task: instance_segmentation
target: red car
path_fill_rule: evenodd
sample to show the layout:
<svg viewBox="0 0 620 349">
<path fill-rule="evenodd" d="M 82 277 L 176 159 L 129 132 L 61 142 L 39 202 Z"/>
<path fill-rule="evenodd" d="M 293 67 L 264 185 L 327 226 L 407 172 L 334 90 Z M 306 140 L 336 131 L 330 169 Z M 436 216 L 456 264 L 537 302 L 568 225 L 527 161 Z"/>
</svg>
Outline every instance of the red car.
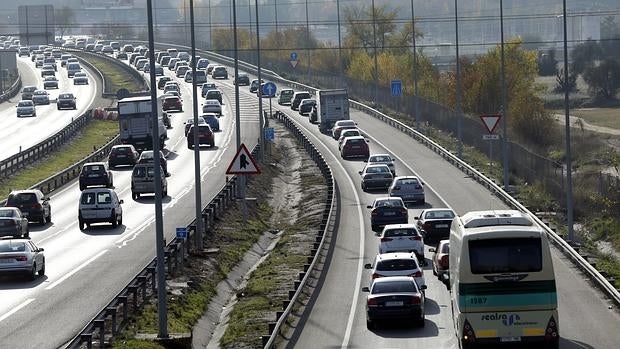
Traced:
<svg viewBox="0 0 620 349">
<path fill-rule="evenodd" d="M 369 155 L 369 147 L 366 140 L 363 136 L 354 136 L 346 138 L 342 146 L 341 151 L 341 157 L 344 159 L 351 157 L 360 157 L 364 159 L 368 159 Z"/>
<path fill-rule="evenodd" d="M 198 145 L 203 144 L 207 144 L 211 147 L 215 147 L 214 134 L 209 125 L 205 124 L 206 125 L 198 125 Z M 194 147 L 194 132 L 196 131 L 196 127 L 193 124 L 189 129 L 187 136 L 187 145 L 190 150 Z"/>
<path fill-rule="evenodd" d="M 183 111 L 183 107 L 182 102 L 180 98 L 175 96 L 170 96 L 165 98 L 162 104 L 162 107 L 163 111 L 174 110 Z"/>
</svg>

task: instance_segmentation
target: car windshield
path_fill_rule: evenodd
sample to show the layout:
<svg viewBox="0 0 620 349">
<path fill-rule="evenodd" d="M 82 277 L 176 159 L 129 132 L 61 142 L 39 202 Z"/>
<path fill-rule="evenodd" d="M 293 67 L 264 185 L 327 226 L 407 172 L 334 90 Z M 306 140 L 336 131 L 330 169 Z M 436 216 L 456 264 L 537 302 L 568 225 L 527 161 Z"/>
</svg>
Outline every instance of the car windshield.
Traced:
<svg viewBox="0 0 620 349">
<path fill-rule="evenodd" d="M 369 158 L 369 162 L 391 162 L 391 158 L 387 156 L 372 156 Z"/>
<path fill-rule="evenodd" d="M 389 229 L 384 231 L 383 236 L 386 237 L 400 237 L 417 236 L 418 234 L 415 228 L 398 228 L 396 229 Z"/>
<path fill-rule="evenodd" d="M 7 205 L 11 205 L 32 204 L 37 203 L 37 198 L 35 194 L 33 193 L 18 193 L 20 194 L 10 195 L 7 200 Z"/>
<path fill-rule="evenodd" d="M 415 260 L 412 258 L 402 258 L 400 259 L 395 259 L 383 260 L 378 262 L 376 268 L 377 271 L 399 271 L 417 269 L 418 267 Z"/>
<path fill-rule="evenodd" d="M 73 95 L 71 94 L 60 94 L 59 97 L 59 99 L 72 99 L 73 97 Z"/>
<path fill-rule="evenodd" d="M 10 241 L 4 240 L 6 241 L 0 241 L 0 253 L 13 252 L 22 252 L 26 251 L 26 245 L 24 242 L 20 242 Z"/>
<path fill-rule="evenodd" d="M 127 154 L 131 153 L 131 148 L 127 147 L 115 147 L 117 148 L 112 148 L 111 154 Z"/>
<path fill-rule="evenodd" d="M 373 166 L 367 168 L 366 173 L 385 173 L 389 172 L 389 169 L 387 167 L 381 166 Z"/>
<path fill-rule="evenodd" d="M 414 283 L 410 281 L 404 281 L 406 280 L 398 281 L 378 282 L 374 284 L 371 294 L 393 293 L 406 292 L 417 292 L 417 289 Z"/>
<path fill-rule="evenodd" d="M 433 211 L 427 212 L 424 216 L 425 219 L 450 219 L 454 218 L 454 214 L 453 212 L 449 210 L 444 210 L 446 211 Z"/>
<path fill-rule="evenodd" d="M 11 217 L 16 217 L 16 213 L 14 209 L 4 209 L 0 210 L 0 217 L 8 218 Z"/>
<path fill-rule="evenodd" d="M 396 184 L 399 185 L 418 185 L 419 183 L 419 181 L 415 178 L 410 178 L 408 179 L 402 179 L 398 180 Z"/>
<path fill-rule="evenodd" d="M 402 201 L 398 200 L 390 199 L 386 200 L 377 200 L 375 207 L 402 207 Z"/>
<path fill-rule="evenodd" d="M 147 176 L 150 177 L 154 177 L 154 167 L 152 166 L 138 166 L 140 167 L 135 167 L 133 171 L 133 176 L 135 177 L 142 178 Z"/>
</svg>

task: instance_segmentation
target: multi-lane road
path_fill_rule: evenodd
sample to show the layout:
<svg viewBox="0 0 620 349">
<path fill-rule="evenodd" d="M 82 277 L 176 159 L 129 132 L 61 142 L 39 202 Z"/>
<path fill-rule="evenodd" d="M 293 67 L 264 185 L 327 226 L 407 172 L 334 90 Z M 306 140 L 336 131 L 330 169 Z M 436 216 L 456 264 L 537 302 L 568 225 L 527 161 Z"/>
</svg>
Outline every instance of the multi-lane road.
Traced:
<svg viewBox="0 0 620 349">
<path fill-rule="evenodd" d="M 77 201 L 79 193 L 76 182 L 53 194 L 54 222 L 43 227 L 33 227 L 31 235 L 34 241 L 46 248 L 47 276 L 32 282 L 12 281 L 0 283 L 0 341 L 2 347 L 20 348 L 25 347 L 52 348 L 60 346 L 78 332 L 154 255 L 153 200 L 145 198 L 133 202 L 129 190 L 130 170 L 118 170 L 114 173 L 116 190 L 124 201 L 124 225 L 116 229 L 97 227 L 81 232 L 77 226 Z M 342 210 L 330 267 L 302 321 L 303 329 L 292 338 L 289 347 L 302 348 L 349 347 L 366 348 L 458 348 L 452 325 L 448 291 L 427 269 L 425 275 L 428 284 L 425 328 L 390 326 L 369 332 L 365 325 L 363 286 L 367 285 L 370 277 L 363 264 L 371 261 L 377 251 L 378 243 L 370 228 L 369 213 L 366 207 L 377 194 L 365 193 L 360 189 L 358 172 L 365 164 L 360 161 L 342 161 L 338 154 L 336 142 L 287 107 L 279 107 L 274 102 L 274 107 L 292 115 L 321 151 L 331 167 L 338 184 Z M 426 207 L 452 207 L 458 214 L 477 209 L 505 208 L 504 204 L 475 182 L 431 151 L 387 125 L 360 112 L 352 111 L 352 117 L 369 137 L 371 153 L 392 153 L 396 158 L 398 175 L 417 174 L 426 182 Z M 554 250 L 554 263 L 558 284 L 561 348 L 616 348 L 620 317 L 600 293 L 558 251 Z M 168 239 L 172 238 L 176 226 L 186 225 L 193 217 L 193 153 L 184 145 L 183 122 L 191 116 L 191 86 L 181 82 L 186 113 L 173 113 L 172 120 L 174 128 L 168 131 L 167 151 L 171 175 L 168 179 L 170 196 L 164 200 L 164 227 Z M 216 134 L 216 149 L 201 151 L 201 170 L 203 182 L 203 204 L 224 184 L 225 167 L 236 149 L 234 133 L 234 92 L 232 80 L 217 81 L 225 96 L 224 116 L 220 120 L 223 131 Z M 240 90 L 242 139 L 247 144 L 254 144 L 258 136 L 257 98 L 242 86 Z M 412 205 L 409 214 L 411 220 L 423 207 Z"/>
</svg>

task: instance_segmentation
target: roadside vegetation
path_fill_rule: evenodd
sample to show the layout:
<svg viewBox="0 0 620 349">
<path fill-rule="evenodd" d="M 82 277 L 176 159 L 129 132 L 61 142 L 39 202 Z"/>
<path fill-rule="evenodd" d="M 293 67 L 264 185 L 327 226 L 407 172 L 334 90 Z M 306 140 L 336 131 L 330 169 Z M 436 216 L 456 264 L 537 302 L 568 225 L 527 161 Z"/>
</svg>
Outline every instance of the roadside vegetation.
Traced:
<svg viewBox="0 0 620 349">
<path fill-rule="evenodd" d="M 99 70 L 103 74 L 106 79 L 106 83 L 108 83 L 112 86 L 106 86 L 106 92 L 115 92 L 122 88 L 126 89 L 129 91 L 139 91 L 143 90 L 143 84 L 135 79 L 132 74 L 128 74 L 127 71 L 118 68 L 104 59 L 96 56 L 97 55 L 88 55 L 77 52 L 73 52 L 72 54 L 85 59 Z"/>
</svg>

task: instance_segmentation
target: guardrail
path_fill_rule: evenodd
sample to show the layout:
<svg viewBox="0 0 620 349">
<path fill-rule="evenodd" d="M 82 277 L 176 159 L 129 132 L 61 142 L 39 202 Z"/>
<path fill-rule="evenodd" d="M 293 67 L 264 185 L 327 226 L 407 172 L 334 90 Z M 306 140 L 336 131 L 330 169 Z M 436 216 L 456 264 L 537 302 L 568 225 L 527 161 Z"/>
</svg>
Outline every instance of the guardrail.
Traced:
<svg viewBox="0 0 620 349">
<path fill-rule="evenodd" d="M 20 90 L 22 85 L 21 76 L 18 71 L 18 76 L 15 82 L 1 95 L 0 96 L 0 103 L 4 102 L 18 94 Z"/>
</svg>

